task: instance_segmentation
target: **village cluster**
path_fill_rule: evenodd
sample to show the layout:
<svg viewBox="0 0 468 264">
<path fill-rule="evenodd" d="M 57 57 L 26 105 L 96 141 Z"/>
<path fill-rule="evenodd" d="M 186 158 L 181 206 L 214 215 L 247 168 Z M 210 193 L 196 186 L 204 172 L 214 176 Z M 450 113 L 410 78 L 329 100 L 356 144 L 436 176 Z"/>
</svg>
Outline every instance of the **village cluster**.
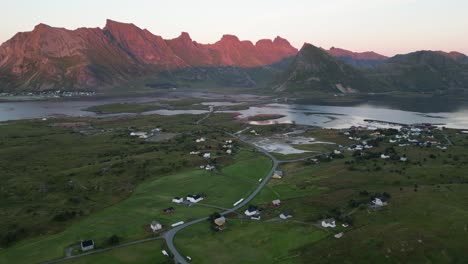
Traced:
<svg viewBox="0 0 468 264">
<path fill-rule="evenodd" d="M 352 127 L 342 132 L 348 139 L 359 142 L 348 147 L 346 150 L 351 151 L 361 151 L 374 148 L 371 142 L 382 141 L 386 140 L 395 147 L 405 147 L 409 146 L 428 147 L 434 147 L 441 150 L 447 150 L 448 146 L 450 142 L 443 143 L 439 140 L 435 139 L 434 130 L 443 130 L 443 127 L 431 125 L 432 124 L 417 124 L 415 125 L 405 125 L 398 128 L 380 129 L 372 129 L 372 132 L 365 138 L 358 136 L 360 132 L 367 131 L 371 128 L 367 127 Z M 397 159 L 402 162 L 407 162 L 408 160 L 407 156 L 393 157 L 388 153 L 380 153 L 380 159 Z M 335 150 L 333 154 L 341 154 L 344 147 L 340 146 L 342 150 Z"/>
</svg>

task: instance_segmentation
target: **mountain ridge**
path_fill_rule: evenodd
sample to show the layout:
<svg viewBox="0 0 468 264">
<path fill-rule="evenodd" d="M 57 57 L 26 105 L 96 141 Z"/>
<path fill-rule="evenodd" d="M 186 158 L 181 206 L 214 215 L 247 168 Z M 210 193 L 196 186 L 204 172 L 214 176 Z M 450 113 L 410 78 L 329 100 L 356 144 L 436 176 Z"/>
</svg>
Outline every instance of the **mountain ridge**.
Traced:
<svg viewBox="0 0 468 264">
<path fill-rule="evenodd" d="M 298 51 L 288 41 L 279 37 L 273 40 L 258 40 L 255 45 L 250 41 L 241 41 L 237 36 L 225 34 L 218 42 L 211 44 L 201 44 L 193 41 L 187 33 L 182 33 L 179 37 L 167 40 L 133 24 L 119 22 L 108 19 L 104 28 L 81 28 L 70 30 L 63 28 L 52 27 L 41 23 L 35 26 L 32 31 L 18 33 L 0 46 L 0 82 L 4 89 L 28 89 L 37 90 L 60 89 L 68 90 L 112 86 L 125 81 L 164 71 L 177 70 L 194 67 L 233 67 L 250 68 L 267 66 L 279 62 L 288 57 L 294 56 Z"/>
</svg>

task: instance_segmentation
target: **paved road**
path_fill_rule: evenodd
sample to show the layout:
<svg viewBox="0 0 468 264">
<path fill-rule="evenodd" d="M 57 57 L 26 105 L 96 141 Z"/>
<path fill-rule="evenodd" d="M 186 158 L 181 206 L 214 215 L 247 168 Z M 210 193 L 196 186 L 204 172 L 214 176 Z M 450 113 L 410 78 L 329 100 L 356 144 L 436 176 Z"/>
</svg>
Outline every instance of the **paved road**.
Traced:
<svg viewBox="0 0 468 264">
<path fill-rule="evenodd" d="M 247 142 L 233 134 L 227 133 L 232 137 L 234 137 L 241 141 L 254 147 L 272 160 L 273 165 L 267 176 L 264 179 L 257 187 L 254 192 L 253 192 L 239 204 L 236 206 L 221 213 L 221 215 L 225 215 L 233 212 L 241 208 L 249 203 L 262 189 L 271 178 L 272 177 L 280 162 L 272 155 L 267 151 L 248 142 Z M 167 245 L 173 256 L 176 263 L 184 264 L 188 264 L 185 258 L 179 253 L 174 245 L 173 239 L 177 232 L 189 226 L 205 221 L 209 219 L 209 217 L 204 217 L 184 224 L 176 227 L 168 231 L 163 235 L 166 240 Z"/>
<path fill-rule="evenodd" d="M 443 135 L 445 138 L 448 144 L 451 146 L 453 145 L 452 141 L 450 140 L 448 135 L 447 134 L 443 134 Z"/>
</svg>

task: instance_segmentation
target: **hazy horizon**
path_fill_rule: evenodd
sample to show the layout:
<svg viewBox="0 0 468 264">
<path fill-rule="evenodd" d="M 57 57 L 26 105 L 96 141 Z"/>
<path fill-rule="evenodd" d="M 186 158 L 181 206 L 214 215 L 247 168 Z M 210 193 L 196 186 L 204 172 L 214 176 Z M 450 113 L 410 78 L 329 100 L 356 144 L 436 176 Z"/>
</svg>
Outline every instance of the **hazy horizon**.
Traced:
<svg viewBox="0 0 468 264">
<path fill-rule="evenodd" d="M 0 43 L 5 42 L 19 32 L 31 31 L 35 25 L 42 23 L 55 27 L 74 29 L 81 27 L 98 27 L 103 28 L 107 19 L 134 24 L 166 39 L 174 38 L 187 31 L 195 41 L 202 43 L 214 43 L 225 34 L 234 34 L 242 40 L 250 40 L 255 43 L 259 39 L 281 37 L 288 39 L 294 47 L 299 48 L 306 42 L 328 49 L 333 46 L 358 52 L 372 51 L 389 56 L 420 50 L 430 50 L 457 51 L 468 54 L 468 37 L 464 33 L 468 27 L 468 20 L 464 16 L 464 10 L 468 10 L 468 2 L 456 0 L 442 2 L 433 0 L 426 1 L 416 0 L 364 0 L 360 2 L 349 0 L 311 1 L 300 0 L 293 3 L 281 1 L 248 1 L 244 0 L 220 4 L 219 1 L 208 0 L 193 2 L 178 0 L 169 2 L 143 0 L 138 3 L 124 0 L 110 1 L 95 1 L 85 0 L 78 3 L 71 3 L 53 0 L 37 1 L 20 0 L 4 3 L 4 22 L 0 28 Z"/>
</svg>

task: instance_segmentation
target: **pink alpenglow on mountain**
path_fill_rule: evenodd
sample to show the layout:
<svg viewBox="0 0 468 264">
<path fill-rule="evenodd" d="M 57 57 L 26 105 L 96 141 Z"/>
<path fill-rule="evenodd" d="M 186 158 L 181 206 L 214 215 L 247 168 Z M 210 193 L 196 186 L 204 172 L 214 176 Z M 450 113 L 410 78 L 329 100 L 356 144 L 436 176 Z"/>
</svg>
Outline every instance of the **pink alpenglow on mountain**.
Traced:
<svg viewBox="0 0 468 264">
<path fill-rule="evenodd" d="M 74 30 L 52 27 L 42 24 L 37 25 L 31 32 L 18 33 L 0 46 L 0 70 L 3 85 L 12 87 L 43 90 L 59 87 L 66 89 L 77 89 L 89 87 L 112 85 L 137 77 L 168 70 L 175 70 L 193 67 L 213 67 L 224 66 L 247 67 L 257 67 L 269 65 L 295 55 L 298 51 L 289 42 L 279 37 L 274 40 L 260 40 L 255 45 L 249 41 L 242 41 L 232 35 L 224 35 L 221 40 L 213 44 L 201 44 L 192 40 L 188 33 L 183 33 L 177 38 L 166 40 L 132 24 L 107 20 L 105 28 L 81 28 Z"/>
</svg>

